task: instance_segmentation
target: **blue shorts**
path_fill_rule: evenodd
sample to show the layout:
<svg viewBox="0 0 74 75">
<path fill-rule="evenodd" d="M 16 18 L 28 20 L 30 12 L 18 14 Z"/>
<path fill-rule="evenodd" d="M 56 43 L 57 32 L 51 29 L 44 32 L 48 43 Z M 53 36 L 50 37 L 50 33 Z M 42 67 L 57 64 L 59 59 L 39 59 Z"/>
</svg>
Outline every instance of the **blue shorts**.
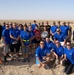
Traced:
<svg viewBox="0 0 74 75">
<path fill-rule="evenodd" d="M 36 58 L 36 64 L 39 65 L 40 63 L 37 57 Z M 41 60 L 41 62 L 45 62 L 45 60 Z"/>
<path fill-rule="evenodd" d="M 36 64 L 39 65 L 40 63 L 37 57 L 36 58 Z"/>
</svg>

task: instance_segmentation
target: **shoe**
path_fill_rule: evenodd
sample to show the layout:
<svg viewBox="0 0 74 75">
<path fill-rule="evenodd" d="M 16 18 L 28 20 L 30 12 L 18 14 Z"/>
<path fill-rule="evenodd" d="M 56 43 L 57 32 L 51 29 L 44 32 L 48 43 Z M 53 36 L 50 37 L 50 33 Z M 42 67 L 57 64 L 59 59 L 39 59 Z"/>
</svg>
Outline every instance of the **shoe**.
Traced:
<svg viewBox="0 0 74 75">
<path fill-rule="evenodd" d="M 26 58 L 27 61 L 30 62 L 29 58 Z"/>
<path fill-rule="evenodd" d="M 11 62 L 15 61 L 14 60 L 13 56 L 11 56 Z"/>
<path fill-rule="evenodd" d="M 45 65 L 44 67 L 45 69 L 49 69 L 51 68 L 47 65 Z"/>
<path fill-rule="evenodd" d="M 5 60 L 4 60 L 5 63 L 9 61 Z"/>
<path fill-rule="evenodd" d="M 16 60 L 19 61 L 20 61 L 18 56 L 16 56 Z"/>
<path fill-rule="evenodd" d="M 26 62 L 26 59 L 24 57 L 23 62 Z"/>
<path fill-rule="evenodd" d="M 63 70 L 63 73 L 65 73 L 68 67 L 67 65 Z"/>
</svg>

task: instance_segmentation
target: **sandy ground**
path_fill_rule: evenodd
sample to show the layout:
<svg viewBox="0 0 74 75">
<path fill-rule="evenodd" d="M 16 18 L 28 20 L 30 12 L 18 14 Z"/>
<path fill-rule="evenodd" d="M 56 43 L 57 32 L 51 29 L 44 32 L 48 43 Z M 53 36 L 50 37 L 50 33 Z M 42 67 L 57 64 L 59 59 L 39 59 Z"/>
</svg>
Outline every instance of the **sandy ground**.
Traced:
<svg viewBox="0 0 74 75">
<path fill-rule="evenodd" d="M 14 60 L 16 61 L 10 62 L 9 63 L 5 65 L 6 64 L 0 65 L 0 75 L 66 75 L 65 72 L 64 74 L 62 70 L 65 68 L 63 66 L 59 65 L 55 68 L 47 69 L 47 70 L 43 68 L 37 68 L 36 64 L 35 63 L 35 57 L 32 57 L 30 60 L 32 61 L 30 63 L 26 62 L 24 63 L 23 64 L 22 59 L 20 56 L 20 61 Z M 2 46 L 2 45 L 0 42 L 0 56 L 4 56 L 2 54 L 2 49 L 3 51 Z M 74 26 L 72 23 L 72 27 L 74 30 Z M 73 75 L 74 75 L 74 73 L 70 74 Z M 40 20 L 40 22 L 41 22 L 41 21 Z M 24 22 L 23 21 L 23 23 L 24 23 Z M 74 47 L 74 44 L 73 45 Z"/>
</svg>

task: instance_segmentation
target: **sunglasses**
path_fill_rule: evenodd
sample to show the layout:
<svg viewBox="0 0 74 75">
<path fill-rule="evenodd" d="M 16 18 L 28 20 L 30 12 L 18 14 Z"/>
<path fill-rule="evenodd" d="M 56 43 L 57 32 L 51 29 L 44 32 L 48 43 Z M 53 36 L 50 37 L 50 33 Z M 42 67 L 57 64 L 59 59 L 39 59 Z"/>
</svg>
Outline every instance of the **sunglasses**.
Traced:
<svg viewBox="0 0 74 75">
<path fill-rule="evenodd" d="M 39 43 L 42 45 L 44 45 L 44 43 Z"/>
<path fill-rule="evenodd" d="M 61 32 L 59 31 L 58 31 L 56 32 Z"/>
<path fill-rule="evenodd" d="M 59 42 L 54 43 L 57 44 L 59 44 Z"/>
</svg>

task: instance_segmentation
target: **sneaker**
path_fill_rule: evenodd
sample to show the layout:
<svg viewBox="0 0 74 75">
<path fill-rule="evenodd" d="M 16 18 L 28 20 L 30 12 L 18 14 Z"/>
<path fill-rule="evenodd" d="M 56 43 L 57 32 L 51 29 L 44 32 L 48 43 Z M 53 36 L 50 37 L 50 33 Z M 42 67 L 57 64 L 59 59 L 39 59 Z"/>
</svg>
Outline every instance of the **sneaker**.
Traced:
<svg viewBox="0 0 74 75">
<path fill-rule="evenodd" d="M 24 57 L 23 62 L 26 62 L 26 59 Z"/>
<path fill-rule="evenodd" d="M 49 69 L 51 68 L 47 65 L 45 65 L 44 67 L 45 69 Z"/>
<path fill-rule="evenodd" d="M 28 62 L 30 62 L 29 58 L 26 58 Z"/>
<path fill-rule="evenodd" d="M 13 62 L 14 61 L 14 57 L 12 55 L 11 57 L 11 61 Z"/>
<path fill-rule="evenodd" d="M 9 61 L 8 60 L 4 60 L 5 63 Z"/>
<path fill-rule="evenodd" d="M 16 56 L 16 60 L 19 61 L 20 61 L 18 56 Z"/>
</svg>

